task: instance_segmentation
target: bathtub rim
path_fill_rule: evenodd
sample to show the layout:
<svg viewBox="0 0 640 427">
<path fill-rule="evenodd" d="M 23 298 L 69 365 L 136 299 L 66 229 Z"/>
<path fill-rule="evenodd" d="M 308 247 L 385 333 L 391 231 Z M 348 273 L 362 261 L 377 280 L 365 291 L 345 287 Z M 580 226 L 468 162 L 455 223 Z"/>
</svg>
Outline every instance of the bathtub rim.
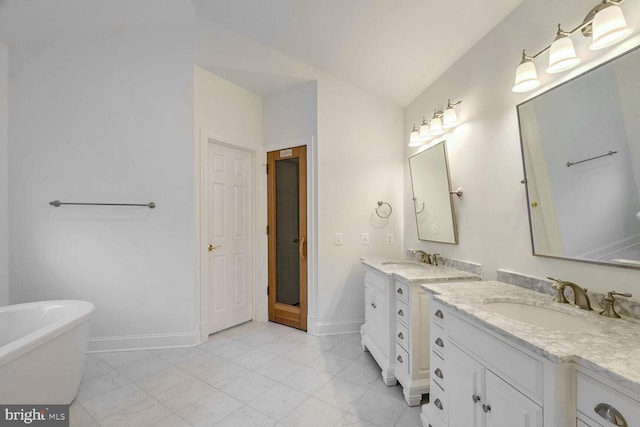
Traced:
<svg viewBox="0 0 640 427">
<path fill-rule="evenodd" d="M 39 347 L 83 323 L 88 321 L 92 313 L 95 309 L 95 305 L 89 301 L 79 300 L 46 300 L 40 301 L 15 304 L 0 307 L 1 310 L 14 311 L 35 306 L 60 305 L 75 307 L 78 311 L 62 318 L 15 340 L 1 347 L 0 348 L 0 368 L 4 366 L 23 355 Z"/>
</svg>

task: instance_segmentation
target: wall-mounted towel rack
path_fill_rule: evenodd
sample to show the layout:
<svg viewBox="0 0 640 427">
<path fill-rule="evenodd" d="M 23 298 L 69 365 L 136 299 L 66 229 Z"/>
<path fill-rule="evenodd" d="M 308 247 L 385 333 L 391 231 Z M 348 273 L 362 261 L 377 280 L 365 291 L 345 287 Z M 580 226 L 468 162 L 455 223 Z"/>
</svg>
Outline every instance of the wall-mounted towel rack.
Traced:
<svg viewBox="0 0 640 427">
<path fill-rule="evenodd" d="M 609 151 L 608 153 L 590 158 L 579 161 L 573 162 L 567 162 L 566 165 L 567 167 L 592 160 L 607 156 L 612 156 L 612 155 L 617 153 L 617 151 Z"/>
<path fill-rule="evenodd" d="M 375 208 L 375 211 L 377 215 L 381 218 L 386 219 L 384 218 L 389 218 L 392 212 L 392 208 L 390 204 L 387 202 L 382 201 L 378 201 L 377 204 L 377 208 Z M 379 207 L 384 206 L 382 205 L 387 205 L 389 208 L 389 212 L 385 215 L 383 215 L 378 211 L 378 207 Z"/>
<path fill-rule="evenodd" d="M 111 203 L 90 203 L 68 202 L 62 202 L 58 200 L 55 200 L 48 203 L 54 207 L 58 207 L 62 205 L 79 205 L 102 206 L 134 206 L 147 207 L 153 210 L 156 206 L 155 202 L 151 202 L 144 204 L 133 204 Z"/>
</svg>

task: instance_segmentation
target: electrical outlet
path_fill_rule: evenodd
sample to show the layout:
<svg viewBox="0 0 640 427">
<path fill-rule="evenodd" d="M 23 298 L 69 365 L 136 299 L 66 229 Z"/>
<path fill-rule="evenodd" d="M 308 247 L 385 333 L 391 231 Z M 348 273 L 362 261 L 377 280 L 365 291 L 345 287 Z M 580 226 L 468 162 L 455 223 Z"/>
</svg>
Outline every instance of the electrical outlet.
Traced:
<svg viewBox="0 0 640 427">
<path fill-rule="evenodd" d="M 338 246 L 342 246 L 344 243 L 344 238 L 343 233 L 335 233 L 334 238 L 334 245 Z"/>
<path fill-rule="evenodd" d="M 431 222 L 431 228 L 434 235 L 437 235 L 439 232 L 438 226 L 437 222 L 433 222 L 432 224 Z"/>
<path fill-rule="evenodd" d="M 361 233 L 361 244 L 364 245 L 368 245 L 369 243 L 369 233 Z"/>
<path fill-rule="evenodd" d="M 393 235 L 394 234 L 388 233 L 390 234 L 386 234 L 385 239 L 387 245 L 393 245 L 393 240 L 394 242 Z"/>
</svg>

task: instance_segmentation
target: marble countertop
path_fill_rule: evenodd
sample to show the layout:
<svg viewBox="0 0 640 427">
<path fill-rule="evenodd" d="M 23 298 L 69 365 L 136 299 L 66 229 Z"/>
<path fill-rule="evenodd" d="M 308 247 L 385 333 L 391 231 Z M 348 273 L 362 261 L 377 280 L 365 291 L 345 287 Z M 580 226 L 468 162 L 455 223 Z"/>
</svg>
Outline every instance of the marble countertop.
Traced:
<svg viewBox="0 0 640 427">
<path fill-rule="evenodd" d="M 640 322 L 630 318 L 612 319 L 598 315 L 598 309 L 589 312 L 578 308 L 571 304 L 562 304 L 554 302 L 552 296 L 506 283 L 494 281 L 443 283 L 421 285 L 428 292 L 434 294 L 435 299 L 467 318 L 501 335 L 527 349 L 555 363 L 574 363 L 628 388 L 636 393 L 640 393 Z M 595 326 L 593 332 L 573 332 L 545 328 L 517 321 L 488 310 L 486 303 L 491 301 L 525 302 L 531 305 L 539 305 L 553 310 L 571 314 Z"/>
<path fill-rule="evenodd" d="M 362 263 L 381 272 L 386 275 L 395 275 L 408 282 L 413 283 L 423 283 L 449 281 L 470 280 L 478 280 L 481 278 L 474 274 L 452 268 L 447 266 L 427 264 L 412 260 L 388 258 L 361 258 Z"/>
</svg>

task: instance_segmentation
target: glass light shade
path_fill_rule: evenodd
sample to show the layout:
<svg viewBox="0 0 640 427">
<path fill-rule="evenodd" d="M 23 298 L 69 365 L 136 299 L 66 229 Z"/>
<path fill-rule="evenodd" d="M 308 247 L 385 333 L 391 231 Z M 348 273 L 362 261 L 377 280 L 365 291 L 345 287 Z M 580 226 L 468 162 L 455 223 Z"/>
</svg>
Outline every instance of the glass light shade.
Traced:
<svg viewBox="0 0 640 427">
<path fill-rule="evenodd" d="M 429 133 L 429 123 L 424 120 L 419 130 L 419 139 L 421 142 L 425 142 L 430 140 L 433 138 L 432 137 Z"/>
<path fill-rule="evenodd" d="M 540 83 L 537 77 L 536 67 L 530 59 L 526 59 L 521 62 L 516 71 L 515 83 L 512 89 L 513 92 L 526 92 L 534 89 L 540 85 Z"/>
<path fill-rule="evenodd" d="M 626 38 L 632 31 L 627 25 L 625 18 L 619 6 L 611 4 L 598 12 L 593 18 L 592 27 L 593 38 L 590 47 L 591 50 L 598 50 L 612 45 Z"/>
<path fill-rule="evenodd" d="M 434 115 L 430 122 L 430 129 L 429 134 L 432 136 L 439 136 L 443 134 L 444 132 L 442 126 L 442 122 L 440 118 Z"/>
<path fill-rule="evenodd" d="M 414 123 L 413 129 L 410 134 L 409 146 L 413 147 L 421 145 L 420 136 L 418 130 Z"/>
<path fill-rule="evenodd" d="M 446 129 L 452 128 L 458 125 L 459 124 L 455 110 L 451 107 L 445 110 L 443 115 L 442 122 L 442 127 Z"/>
<path fill-rule="evenodd" d="M 549 73 L 558 73 L 569 69 L 577 65 L 580 61 L 576 54 L 572 40 L 567 36 L 560 36 L 551 44 L 549 52 L 549 67 L 545 70 Z"/>
</svg>

